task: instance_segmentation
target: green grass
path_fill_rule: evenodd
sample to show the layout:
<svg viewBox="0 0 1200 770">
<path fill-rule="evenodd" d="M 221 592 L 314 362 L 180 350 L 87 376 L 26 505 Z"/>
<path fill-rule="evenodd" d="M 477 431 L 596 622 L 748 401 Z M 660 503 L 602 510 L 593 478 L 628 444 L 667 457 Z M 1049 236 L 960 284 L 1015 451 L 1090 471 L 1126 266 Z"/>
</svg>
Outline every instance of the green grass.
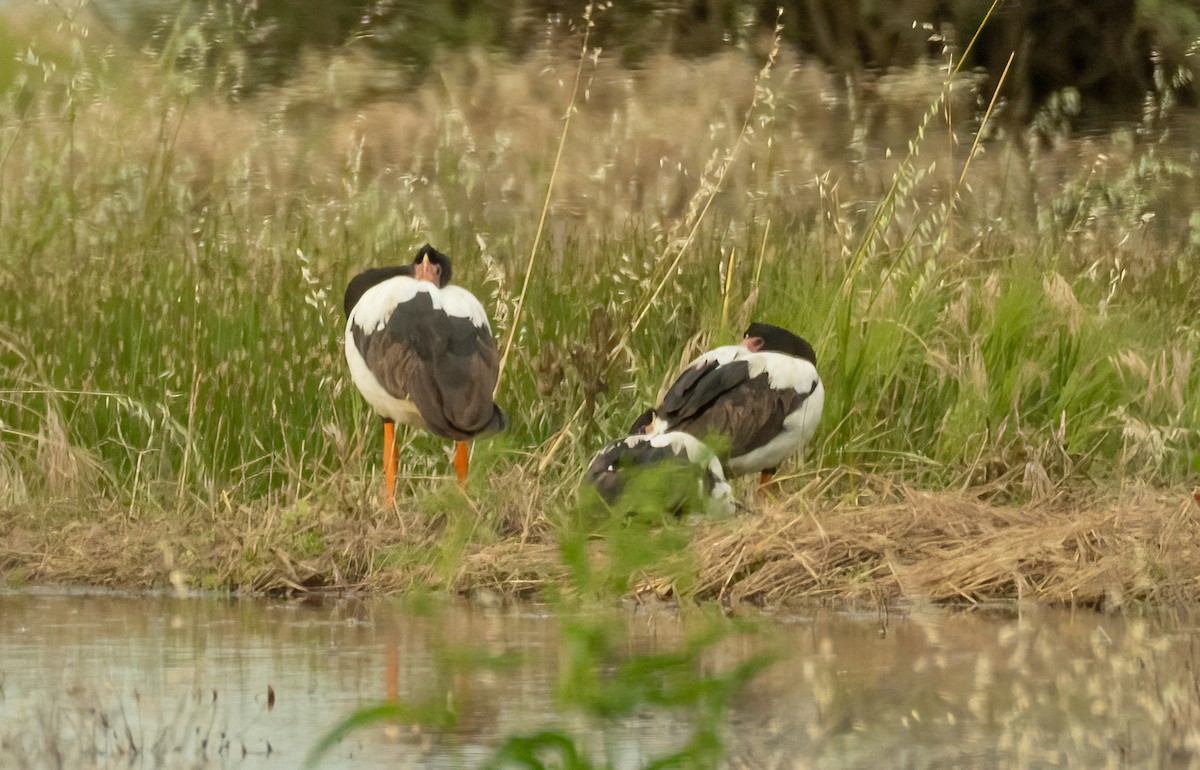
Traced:
<svg viewBox="0 0 1200 770">
<path fill-rule="evenodd" d="M 485 473 L 500 477 L 516 465 L 539 467 L 547 505 L 560 504 L 594 450 L 625 427 L 691 355 L 708 345 L 732 341 L 750 317 L 788 326 L 814 342 L 827 390 L 826 412 L 806 472 L 848 468 L 932 489 L 985 488 L 1017 501 L 1071 483 L 1115 484 L 1128 477 L 1168 486 L 1192 479 L 1200 452 L 1198 223 L 1191 214 L 1199 189 L 1180 151 L 1161 134 L 1034 140 L 992 135 L 955 200 L 950 192 L 966 158 L 954 152 L 939 110 L 921 131 L 941 84 L 932 70 L 895 74 L 874 108 L 910 127 L 910 156 L 903 168 L 883 150 L 904 139 L 850 120 L 821 100 L 833 85 L 814 69 L 776 65 L 755 87 L 756 67 L 732 53 L 685 69 L 670 61 L 650 62 L 635 76 L 603 57 L 585 64 L 586 96 L 579 103 L 551 199 L 549 219 L 499 400 L 512 417 L 510 433 L 496 444 Z M 403 261 L 427 239 L 456 258 L 456 275 L 490 307 L 497 338 L 506 339 L 545 192 L 575 62 L 568 58 L 509 65 L 481 58 L 444 60 L 437 80 L 414 74 L 398 97 L 370 98 L 371 63 L 339 50 L 282 87 L 238 100 L 192 58 L 125 51 L 80 16 L 64 26 L 30 14 L 0 42 L 5 62 L 29 47 L 0 102 L 0 467 L 6 506 L 101 498 L 134 508 L 282 502 L 327 494 L 362 495 L 378 461 L 378 425 L 348 381 L 341 351 L 341 288 L 361 267 Z M 417 477 L 447 474 L 444 442 L 415 435 L 404 469 Z M 949 99 L 956 126 L 969 127 L 970 80 Z M 855 131 L 866 138 L 855 161 L 820 148 L 843 147 Z M 732 156 L 719 193 L 705 164 Z M 180 29 L 172 53 L 203 44 L 193 31 Z M 747 114 L 754 132 L 737 138 Z"/>
<path fill-rule="evenodd" d="M 236 46 L 217 30 L 179 24 L 157 54 L 129 50 L 60 8 L 17 16 L 1 39 L 0 122 L 0 509 L 12 554 L 0 563 L 5 583 L 53 579 L 121 585 L 183 585 L 287 592 L 331 585 L 395 591 L 538 593 L 573 609 L 633 593 L 738 604 L 811 597 L 890 597 L 913 589 L 946 602 L 1020 593 L 1025 570 L 1053 602 L 1193 599 L 1185 541 L 1193 520 L 1173 502 L 1154 501 L 1149 524 L 1098 511 L 1077 528 L 1058 510 L 1050 539 L 981 505 L 958 510 L 935 499 L 922 518 L 898 505 L 854 526 L 853 502 L 880 477 L 902 488 L 957 490 L 1023 504 L 1075 487 L 1119 488 L 1130 481 L 1175 489 L 1200 473 L 1200 223 L 1189 152 L 1156 127 L 1086 139 L 990 133 L 970 158 L 977 84 L 964 76 L 948 91 L 935 67 L 878 76 L 876 100 L 858 109 L 830 76 L 786 58 L 764 69 L 737 51 L 702 61 L 649 60 L 633 73 L 606 56 L 584 57 L 583 95 L 570 105 L 576 58 L 549 53 L 521 63 L 478 55 L 443 57 L 417 73 L 380 66 L 352 47 L 309 58 L 291 81 L 247 95 L 236 89 Z M 589 457 L 653 401 L 688 359 L 710 346 L 735 340 L 751 318 L 783 325 L 811 339 L 828 394 L 817 441 L 762 516 L 694 527 L 652 517 L 606 518 L 575 504 L 575 488 Z M 509 432 L 478 444 L 468 495 L 449 482 L 448 442 L 408 435 L 398 511 L 377 507 L 380 427 L 348 380 L 342 349 L 341 287 L 364 266 L 403 262 L 426 240 L 454 257 L 457 280 L 484 300 L 501 341 L 517 326 L 499 400 L 510 416 Z M 737 628 L 706 629 L 675 656 L 620 658 L 619 620 L 586 612 L 567 632 L 561 704 L 603 720 L 650 708 L 685 710 L 695 721 L 693 740 L 659 766 L 716 766 L 722 751 L 722 712 L 764 659 L 709 674 L 704 660 Z M 557 751 L 563 764 L 591 765 L 567 730 L 511 736 L 494 761 L 528 764 Z M 450 704 L 392 704 L 350 716 L 343 731 L 386 719 L 453 724 Z M 543 231 L 534 245 L 566 110 L 574 108 Z M 1136 568 L 1102 578 L 1090 565 L 1148 559 L 1149 588 Z M 537 260 L 519 321 L 517 303 L 531 252 Z M 1040 561 L 1068 575 L 1041 580 Z"/>
</svg>

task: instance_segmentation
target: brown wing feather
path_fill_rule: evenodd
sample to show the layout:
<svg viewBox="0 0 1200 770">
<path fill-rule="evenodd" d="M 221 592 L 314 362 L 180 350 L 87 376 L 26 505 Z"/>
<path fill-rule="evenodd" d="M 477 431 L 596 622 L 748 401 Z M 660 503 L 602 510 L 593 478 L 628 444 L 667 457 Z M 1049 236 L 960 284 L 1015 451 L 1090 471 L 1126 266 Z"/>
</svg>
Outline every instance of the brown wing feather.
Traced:
<svg viewBox="0 0 1200 770">
<path fill-rule="evenodd" d="M 412 400 L 411 389 L 420 377 L 420 360 L 415 351 L 406 345 L 398 344 L 385 333 L 366 334 L 360 327 L 354 327 L 354 341 L 367 367 L 382 387 L 394 398 L 402 400 Z M 421 424 L 416 427 L 428 428 L 428 425 Z"/>
<path fill-rule="evenodd" d="M 775 390 L 770 388 L 767 375 L 763 374 L 743 381 L 714 401 L 703 411 L 688 419 L 672 425 L 673 429 L 685 431 L 700 438 L 719 436 L 713 448 L 720 446 L 719 455 L 723 458 L 740 456 L 766 444 L 783 429 L 784 420 L 806 397 L 792 390 Z"/>
<path fill-rule="evenodd" d="M 493 338 L 484 330 L 458 328 L 452 333 L 444 325 L 436 333 L 410 339 L 387 332 L 365 333 L 355 327 L 355 342 L 366 364 L 382 387 L 395 398 L 413 402 L 424 423 L 417 426 L 453 440 L 467 440 L 499 431 L 505 426 L 504 416 L 491 399 L 498 376 L 499 355 Z"/>
<path fill-rule="evenodd" d="M 474 335 L 475 343 L 463 345 L 464 349 L 456 350 L 454 346 L 443 355 L 435 359 L 432 366 L 426 367 L 433 387 L 440 400 L 440 408 L 448 433 L 457 432 L 468 438 L 498 430 L 502 427 L 503 419 L 492 398 L 498 377 L 499 355 L 493 338 L 487 332 Z"/>
</svg>

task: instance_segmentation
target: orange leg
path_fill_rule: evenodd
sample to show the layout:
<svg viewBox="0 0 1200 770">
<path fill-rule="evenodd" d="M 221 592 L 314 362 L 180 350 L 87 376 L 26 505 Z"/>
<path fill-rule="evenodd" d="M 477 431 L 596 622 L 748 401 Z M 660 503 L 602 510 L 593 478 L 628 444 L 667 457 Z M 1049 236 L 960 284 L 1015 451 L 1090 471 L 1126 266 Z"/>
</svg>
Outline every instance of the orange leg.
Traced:
<svg viewBox="0 0 1200 770">
<path fill-rule="evenodd" d="M 395 444 L 395 423 L 390 420 L 384 420 L 384 455 L 385 477 L 385 492 L 384 497 L 386 505 L 390 506 L 394 505 L 396 477 L 398 464 L 398 457 Z"/>
<path fill-rule="evenodd" d="M 456 449 L 454 461 L 454 466 L 459 484 L 465 485 L 468 473 L 469 463 L 469 449 L 466 442 L 458 441 L 456 444 Z"/>
<path fill-rule="evenodd" d="M 773 473 L 764 471 L 760 473 L 760 491 L 764 491 L 771 481 L 773 477 Z"/>
<path fill-rule="evenodd" d="M 394 702 L 398 700 L 399 657 L 398 652 L 398 644 L 394 638 L 390 638 L 385 644 L 385 687 L 387 700 Z"/>
</svg>

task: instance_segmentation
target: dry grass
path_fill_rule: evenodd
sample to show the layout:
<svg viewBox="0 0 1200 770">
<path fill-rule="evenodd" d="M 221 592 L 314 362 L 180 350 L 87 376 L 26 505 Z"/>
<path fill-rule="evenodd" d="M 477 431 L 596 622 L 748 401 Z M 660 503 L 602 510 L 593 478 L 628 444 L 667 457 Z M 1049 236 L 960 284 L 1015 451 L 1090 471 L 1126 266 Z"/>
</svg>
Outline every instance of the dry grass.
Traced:
<svg viewBox="0 0 1200 770">
<path fill-rule="evenodd" d="M 1197 567 L 1200 563 L 1200 508 L 1181 490 L 1174 493 L 1147 491 L 1108 501 L 1050 502 L 1020 507 L 997 506 L 963 494 L 911 492 L 901 501 L 876 505 L 837 505 L 798 511 L 790 506 L 770 503 L 761 515 L 741 518 L 732 527 L 710 528 L 693 545 L 705 560 L 698 592 L 705 596 L 720 596 L 729 603 L 780 604 L 799 598 L 832 601 L 919 598 L 948 603 L 1027 599 L 1054 604 L 1114 607 L 1128 600 L 1168 603 L 1195 601 L 1200 595 Z"/>
<path fill-rule="evenodd" d="M 800 495 L 754 504 L 757 509 L 731 519 L 666 525 L 679 530 L 686 544 L 681 560 L 666 554 L 631 578 L 632 594 L 719 601 L 728 608 L 927 600 L 947 604 L 973 604 L 999 600 L 1030 600 L 1051 604 L 1112 609 L 1134 601 L 1176 606 L 1200 600 L 1200 507 L 1186 491 L 1141 489 L 1108 498 L 1057 499 L 1019 507 L 996 505 L 967 494 L 898 490 L 888 498 L 864 502 L 812 502 Z M 338 503 L 310 503 L 293 512 L 266 506 L 240 506 L 182 516 L 175 512 L 131 517 L 127 510 L 104 510 L 86 521 L 55 511 L 9 516 L 0 527 L 0 569 L 6 582 L 66 583 L 134 588 L 193 588 L 288 593 L 336 591 L 402 592 L 425 589 L 496 599 L 531 598 L 571 589 L 572 579 L 560 546 L 570 527 L 512 505 L 485 517 L 455 488 L 406 500 L 403 510 L 389 511 Z M 594 520 L 588 522 L 590 562 L 606 570 L 626 541 Z M 527 475 L 514 472 L 502 480 L 514 500 L 535 496 Z"/>
<path fill-rule="evenodd" d="M 739 519 L 684 530 L 688 558 L 668 569 L 647 561 L 615 586 L 756 603 L 926 596 L 945 602 L 1028 596 L 1097 605 L 1133 597 L 1172 601 L 1196 588 L 1177 576 L 1194 552 L 1162 545 L 1173 529 L 1193 535 L 1191 518 L 1123 495 L 1110 503 L 1063 503 L 1063 493 L 1092 484 L 1118 488 L 1132 477 L 1173 494 L 1200 469 L 1200 396 L 1197 185 L 1185 146 L 1154 125 L 1101 137 L 975 135 L 968 117 L 981 94 L 973 76 L 947 80 L 934 63 L 874 76 L 865 101 L 828 73 L 783 51 L 766 66 L 734 48 L 700 61 L 650 57 L 634 70 L 607 56 L 563 56 L 552 46 L 519 62 L 500 62 L 479 51 L 444 57 L 429 80 L 380 65 L 352 46 L 307 59 L 286 85 L 245 96 L 222 92 L 205 68 L 131 50 L 54 19 L 33 28 L 13 86 L 0 97 L 0 287 L 28 298 L 0 306 L 0 492 L 6 580 L 283 591 L 335 588 L 402 591 L 418 587 L 524 595 L 559 583 L 568 569 L 559 551 L 581 468 L 703 346 L 729 341 L 751 316 L 800 330 L 819 351 L 828 400 L 805 471 L 834 481 Z M 461 282 L 482 297 L 500 337 L 514 340 L 499 400 L 513 418 L 509 432 L 482 444 L 473 500 L 440 483 L 410 482 L 399 513 L 373 507 L 378 425 L 348 381 L 340 349 L 340 286 L 364 265 L 391 262 L 427 240 L 459 258 Z M 445 469 L 444 442 L 417 436 L 404 449 L 405 474 L 424 478 Z M 609 521 L 587 533 L 599 554 L 628 546 Z M 840 480 L 875 478 L 884 493 L 868 503 Z M 569 104 L 571 135 L 556 157 Z M 548 200 L 545 236 L 534 235 Z"/>
</svg>

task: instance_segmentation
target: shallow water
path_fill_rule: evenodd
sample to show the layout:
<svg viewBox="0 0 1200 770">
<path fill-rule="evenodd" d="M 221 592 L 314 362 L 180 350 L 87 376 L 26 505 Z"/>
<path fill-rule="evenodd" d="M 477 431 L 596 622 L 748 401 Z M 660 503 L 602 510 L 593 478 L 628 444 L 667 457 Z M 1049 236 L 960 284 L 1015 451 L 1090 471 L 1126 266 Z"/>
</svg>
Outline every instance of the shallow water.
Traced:
<svg viewBox="0 0 1200 770">
<path fill-rule="evenodd" d="M 325 756 L 321 768 L 476 766 L 503 735 L 549 725 L 569 731 L 615 767 L 639 767 L 686 740 L 692 725 L 687 714 L 641 709 L 636 716 L 601 725 L 560 709 L 554 698 L 564 637 L 559 618 L 534 606 L 505 610 L 455 606 L 419 616 L 393 602 L 338 600 L 307 602 L 60 592 L 0 593 L 0 767 L 199 767 L 292 768 L 300 765 L 320 736 L 356 709 L 383 701 L 391 685 L 404 701 L 452 701 L 460 717 L 454 729 L 443 733 L 392 724 L 355 731 Z M 1175 614 L 1148 619 L 1037 609 L 971 613 L 910 609 L 888 615 L 825 612 L 776 618 L 761 635 L 730 640 L 706 654 L 704 668 L 718 671 L 762 649 L 774 650 L 781 658 L 737 699 L 728 719 L 729 765 L 737 767 L 863 767 L 1200 766 L 1200 635 L 1195 616 Z M 628 614 L 627 655 L 677 649 L 684 635 L 683 623 L 667 612 Z M 447 666 L 447 659 L 474 655 L 517 655 L 508 667 Z"/>
</svg>

